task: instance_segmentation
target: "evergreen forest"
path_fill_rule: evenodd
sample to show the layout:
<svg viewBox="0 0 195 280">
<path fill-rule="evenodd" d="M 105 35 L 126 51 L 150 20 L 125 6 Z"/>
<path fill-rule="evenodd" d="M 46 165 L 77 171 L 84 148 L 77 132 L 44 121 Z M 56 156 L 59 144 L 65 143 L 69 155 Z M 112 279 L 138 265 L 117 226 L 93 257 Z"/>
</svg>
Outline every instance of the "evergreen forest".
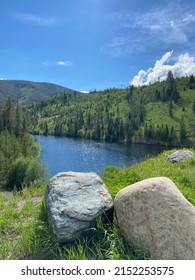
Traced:
<svg viewBox="0 0 195 280">
<path fill-rule="evenodd" d="M 173 146 L 177 147 L 182 146 L 194 146 L 195 142 L 195 84 L 193 74 L 191 77 L 175 78 L 170 70 L 169 72 L 166 81 L 156 83 L 146 86 L 137 87 L 131 86 L 124 89 L 120 89 L 112 88 L 97 92 L 96 90 L 86 93 L 75 92 L 62 94 L 43 99 L 37 103 L 33 103 L 28 109 L 32 120 L 30 129 L 33 134 L 51 135 L 73 137 L 112 142 L 127 142 L 151 144 Z"/>
<path fill-rule="evenodd" d="M 36 183 L 43 179 L 44 175 L 44 169 L 40 162 L 40 149 L 39 145 L 32 136 L 28 133 L 29 123 L 28 116 L 27 114 L 18 103 L 14 105 L 10 98 L 8 98 L 6 102 L 0 103 L 0 189 L 12 190 L 14 189 L 19 190 L 26 186 L 31 186 Z"/>
</svg>

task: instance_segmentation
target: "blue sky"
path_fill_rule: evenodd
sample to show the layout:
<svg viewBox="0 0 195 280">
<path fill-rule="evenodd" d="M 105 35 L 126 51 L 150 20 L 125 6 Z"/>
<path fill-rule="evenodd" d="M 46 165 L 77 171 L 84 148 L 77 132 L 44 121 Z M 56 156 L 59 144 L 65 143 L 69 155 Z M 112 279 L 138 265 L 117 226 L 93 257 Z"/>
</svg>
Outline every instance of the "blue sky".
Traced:
<svg viewBox="0 0 195 280">
<path fill-rule="evenodd" d="M 111 87 L 127 87 L 133 80 L 135 85 L 151 82 L 162 77 L 170 65 L 177 75 L 185 69 L 185 74 L 195 73 L 195 1 L 189 0 L 182 1 L 178 0 L 146 0 L 46 0 L 0 0 L 0 79 L 15 79 L 54 83 L 78 90 L 86 91 L 103 89 Z"/>
</svg>

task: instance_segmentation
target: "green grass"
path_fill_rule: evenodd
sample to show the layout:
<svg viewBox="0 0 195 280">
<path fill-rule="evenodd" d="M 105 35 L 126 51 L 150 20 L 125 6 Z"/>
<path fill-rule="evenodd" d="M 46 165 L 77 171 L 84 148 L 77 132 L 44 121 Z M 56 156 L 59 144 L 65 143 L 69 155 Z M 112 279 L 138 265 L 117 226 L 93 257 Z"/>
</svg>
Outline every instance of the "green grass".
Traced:
<svg viewBox="0 0 195 280">
<path fill-rule="evenodd" d="M 191 158 L 183 162 L 177 163 L 172 163 L 166 160 L 169 154 L 176 150 L 171 151 L 165 151 L 156 157 L 147 159 L 141 163 L 133 165 L 132 167 L 120 170 L 115 167 L 107 167 L 102 175 L 102 178 L 114 197 L 119 190 L 135 182 L 149 178 L 163 176 L 170 178 L 177 186 L 186 198 L 195 206 L 195 158 Z M 191 151 L 195 152 L 192 148 Z"/>
<path fill-rule="evenodd" d="M 168 125 L 169 129 L 173 126 L 175 131 L 176 131 L 177 135 L 179 135 L 181 119 L 184 118 L 185 123 L 187 132 L 189 138 L 193 138 L 194 128 L 194 122 L 195 118 L 192 110 L 192 106 L 193 102 L 195 99 L 195 91 L 193 90 L 188 89 L 186 90 L 180 90 L 180 98 L 177 103 L 173 103 L 173 110 L 172 112 L 173 116 L 171 117 L 169 113 L 169 102 L 149 102 L 147 105 L 146 103 L 147 120 L 152 120 L 152 122 L 155 127 L 158 125 Z M 183 112 L 183 108 L 184 106 L 184 110 Z"/>
<path fill-rule="evenodd" d="M 50 231 L 47 218 L 44 201 L 45 185 L 39 187 L 26 189 L 21 193 L 17 193 L 11 198 L 7 199 L 0 193 L 0 260 L 19 259 L 37 259 L 76 260 L 81 259 L 85 260 L 92 259 L 97 259 L 101 260 L 108 259 L 112 260 L 129 259 L 151 259 L 150 254 L 138 246 L 137 248 L 131 248 L 123 238 L 120 233 L 117 222 L 116 217 L 114 217 L 113 225 L 106 228 L 103 225 L 101 219 L 97 219 L 97 226 L 94 231 L 94 235 L 90 237 L 84 237 L 61 247 Z M 144 179 L 159 176 L 166 176 L 173 180 L 185 197 L 195 206 L 195 157 L 183 162 L 174 164 L 167 161 L 167 155 L 174 151 L 166 151 L 154 158 L 149 158 L 140 163 L 124 169 L 120 170 L 115 167 L 107 167 L 102 175 L 103 180 L 109 189 L 113 198 L 119 190 L 131 184 Z"/>
</svg>

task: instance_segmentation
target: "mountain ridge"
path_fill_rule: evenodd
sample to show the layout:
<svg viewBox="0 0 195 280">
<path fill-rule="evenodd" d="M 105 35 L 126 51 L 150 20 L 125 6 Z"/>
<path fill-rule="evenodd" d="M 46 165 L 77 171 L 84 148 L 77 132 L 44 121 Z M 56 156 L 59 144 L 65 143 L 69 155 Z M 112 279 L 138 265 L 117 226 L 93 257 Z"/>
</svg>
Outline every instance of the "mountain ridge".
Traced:
<svg viewBox="0 0 195 280">
<path fill-rule="evenodd" d="M 4 101 L 9 97 L 14 101 L 18 100 L 20 104 L 24 105 L 31 104 L 31 103 L 39 101 L 45 97 L 53 96 L 64 93 L 73 93 L 76 91 L 75 90 L 62 86 L 53 83 L 45 82 L 38 82 L 23 80 L 0 80 L 0 101 Z"/>
</svg>

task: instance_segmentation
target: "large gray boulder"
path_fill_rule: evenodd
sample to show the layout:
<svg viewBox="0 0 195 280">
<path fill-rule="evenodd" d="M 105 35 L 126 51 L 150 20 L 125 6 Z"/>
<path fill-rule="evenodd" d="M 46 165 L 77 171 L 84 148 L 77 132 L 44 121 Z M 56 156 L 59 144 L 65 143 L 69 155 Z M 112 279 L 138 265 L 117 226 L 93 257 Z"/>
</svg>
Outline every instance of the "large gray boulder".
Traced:
<svg viewBox="0 0 195 280">
<path fill-rule="evenodd" d="M 65 242 L 73 240 L 83 235 L 91 233 L 94 229 L 97 216 L 103 216 L 103 218 L 112 221 L 113 209 L 113 201 L 107 188 L 101 179 L 96 173 L 91 173 L 63 172 L 65 173 L 59 173 L 51 179 L 47 187 L 45 195 L 46 205 L 48 210 L 49 222 L 54 234 L 60 242 Z"/>
<path fill-rule="evenodd" d="M 168 156 L 168 161 L 172 162 L 175 163 L 173 162 L 178 162 L 183 161 L 189 158 L 191 158 L 195 156 L 194 153 L 188 150 L 184 151 L 177 151 Z"/>
<path fill-rule="evenodd" d="M 181 193 L 176 186 L 169 178 L 161 177 L 144 180 L 129 186 L 119 191 L 114 200 L 114 206 L 121 231 L 128 242 L 135 247 L 139 244 L 149 251 L 154 258 L 171 259 L 178 259 L 195 260 L 195 207 L 188 202 Z"/>
</svg>

